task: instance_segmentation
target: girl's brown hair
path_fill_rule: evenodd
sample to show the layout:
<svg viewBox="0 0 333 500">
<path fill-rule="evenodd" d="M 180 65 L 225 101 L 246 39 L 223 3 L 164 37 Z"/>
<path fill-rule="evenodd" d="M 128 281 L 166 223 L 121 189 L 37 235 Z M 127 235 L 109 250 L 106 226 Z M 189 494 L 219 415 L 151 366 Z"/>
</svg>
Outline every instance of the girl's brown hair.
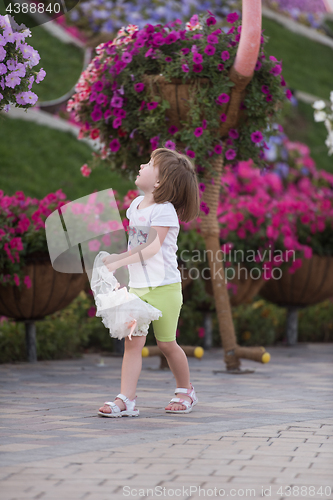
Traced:
<svg viewBox="0 0 333 500">
<path fill-rule="evenodd" d="M 159 148 L 154 150 L 151 156 L 154 162 L 154 167 L 158 165 L 159 171 L 159 186 L 153 191 L 153 195 L 155 203 L 171 202 L 174 206 L 180 220 L 184 222 L 189 222 L 199 216 L 200 204 L 198 184 L 196 174 L 193 166 L 190 160 L 185 156 L 175 151 L 164 148 Z"/>
</svg>

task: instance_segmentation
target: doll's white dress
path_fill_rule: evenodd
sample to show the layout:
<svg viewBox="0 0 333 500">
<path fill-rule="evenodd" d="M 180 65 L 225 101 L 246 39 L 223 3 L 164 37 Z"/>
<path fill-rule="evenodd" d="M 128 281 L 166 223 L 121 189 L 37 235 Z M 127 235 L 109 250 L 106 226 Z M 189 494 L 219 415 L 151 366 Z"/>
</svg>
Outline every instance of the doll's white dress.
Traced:
<svg viewBox="0 0 333 500">
<path fill-rule="evenodd" d="M 111 255 L 107 252 L 101 250 L 95 258 L 92 272 L 92 276 L 90 285 L 93 292 L 96 306 L 96 317 L 101 317 L 105 327 L 109 329 L 111 337 L 121 339 L 127 336 L 140 336 L 147 335 L 150 322 L 157 319 L 162 316 L 162 312 L 156 308 L 142 300 L 134 294 L 129 292 L 126 287 L 119 288 L 119 283 L 112 273 L 107 268 L 103 262 L 102 259 Z"/>
</svg>

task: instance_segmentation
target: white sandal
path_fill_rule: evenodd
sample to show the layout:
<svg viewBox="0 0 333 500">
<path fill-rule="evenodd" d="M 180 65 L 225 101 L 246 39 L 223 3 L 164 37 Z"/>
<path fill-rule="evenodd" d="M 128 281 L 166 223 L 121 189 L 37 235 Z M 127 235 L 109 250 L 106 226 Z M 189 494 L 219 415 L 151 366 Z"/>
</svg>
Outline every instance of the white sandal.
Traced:
<svg viewBox="0 0 333 500">
<path fill-rule="evenodd" d="M 130 417 L 134 417 L 139 416 L 139 410 L 135 408 L 136 401 L 136 397 L 132 400 L 131 400 L 122 394 L 118 394 L 117 397 L 123 401 L 125 405 L 125 410 L 121 410 L 116 403 L 112 402 L 105 402 L 104 405 L 108 405 L 111 409 L 111 413 L 106 413 L 99 411 L 98 414 L 105 417 L 113 418 L 126 416 Z"/>
<path fill-rule="evenodd" d="M 191 383 L 191 389 L 181 388 L 176 388 L 175 390 L 175 394 L 179 393 L 183 393 L 190 397 L 192 401 L 190 402 L 180 398 L 172 398 L 168 404 L 177 403 L 184 405 L 187 408 L 184 410 L 165 410 L 166 412 L 171 413 L 190 413 L 195 405 L 198 403 L 198 399 L 196 395 L 193 387 Z"/>
</svg>

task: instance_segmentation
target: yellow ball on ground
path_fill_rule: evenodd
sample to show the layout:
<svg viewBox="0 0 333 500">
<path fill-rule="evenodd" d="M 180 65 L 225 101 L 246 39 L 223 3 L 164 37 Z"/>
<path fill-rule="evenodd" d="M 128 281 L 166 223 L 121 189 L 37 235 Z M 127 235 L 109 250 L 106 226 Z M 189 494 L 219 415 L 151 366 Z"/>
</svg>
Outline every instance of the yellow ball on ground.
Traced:
<svg viewBox="0 0 333 500">
<path fill-rule="evenodd" d="M 194 356 L 199 359 L 203 357 L 204 353 L 204 349 L 203 348 L 199 346 L 200 347 L 196 347 L 194 351 Z"/>
<path fill-rule="evenodd" d="M 142 357 L 148 357 L 149 355 L 149 351 L 148 347 L 143 347 L 142 352 Z"/>
<path fill-rule="evenodd" d="M 268 363 L 270 360 L 270 354 L 267 352 L 265 352 L 262 356 L 262 363 Z"/>
</svg>

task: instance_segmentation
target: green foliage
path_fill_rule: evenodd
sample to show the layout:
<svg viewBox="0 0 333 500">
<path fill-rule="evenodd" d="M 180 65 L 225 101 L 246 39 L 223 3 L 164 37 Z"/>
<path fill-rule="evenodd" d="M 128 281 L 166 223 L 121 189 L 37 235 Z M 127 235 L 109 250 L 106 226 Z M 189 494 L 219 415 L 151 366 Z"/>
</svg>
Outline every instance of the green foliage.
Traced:
<svg viewBox="0 0 333 500">
<path fill-rule="evenodd" d="M 75 357 L 79 356 L 82 352 L 89 344 L 89 339 L 97 338 L 102 330 L 107 338 L 107 331 L 100 321 L 100 318 L 92 317 L 88 317 L 87 312 L 91 302 L 85 292 L 81 292 L 77 298 L 67 307 L 60 311 L 48 316 L 43 320 L 35 322 L 36 328 L 36 334 L 37 354 L 38 360 L 42 360 L 61 359 Z M 5 320 L 0 323 L 0 362 L 26 361 L 25 336 L 25 326 L 23 322 L 17 322 L 10 320 Z"/>
</svg>

